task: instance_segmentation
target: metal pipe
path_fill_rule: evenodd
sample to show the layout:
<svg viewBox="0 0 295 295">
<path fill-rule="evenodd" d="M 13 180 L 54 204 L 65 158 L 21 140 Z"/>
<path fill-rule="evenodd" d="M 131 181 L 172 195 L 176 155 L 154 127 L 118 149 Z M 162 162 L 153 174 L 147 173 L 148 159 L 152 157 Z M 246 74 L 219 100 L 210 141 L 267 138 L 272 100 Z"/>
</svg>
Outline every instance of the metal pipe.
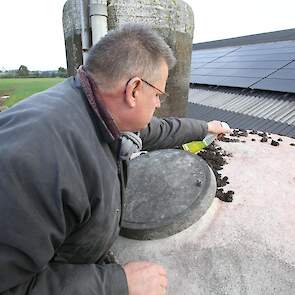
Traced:
<svg viewBox="0 0 295 295">
<path fill-rule="evenodd" d="M 90 0 L 89 8 L 92 32 L 92 45 L 96 44 L 107 32 L 107 15 L 108 17 L 107 10 L 107 1 L 105 0 Z"/>
<path fill-rule="evenodd" d="M 84 65 L 88 54 L 88 51 L 91 46 L 90 38 L 89 21 L 89 1 L 87 0 L 80 0 L 81 12 L 81 31 L 82 49 L 83 59 L 83 63 Z"/>
</svg>

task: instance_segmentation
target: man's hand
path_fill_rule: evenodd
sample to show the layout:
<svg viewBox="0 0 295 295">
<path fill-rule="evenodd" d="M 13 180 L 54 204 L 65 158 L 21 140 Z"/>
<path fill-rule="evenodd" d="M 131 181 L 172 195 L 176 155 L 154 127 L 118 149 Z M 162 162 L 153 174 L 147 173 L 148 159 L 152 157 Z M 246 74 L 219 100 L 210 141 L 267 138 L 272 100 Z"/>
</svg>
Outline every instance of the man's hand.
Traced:
<svg viewBox="0 0 295 295">
<path fill-rule="evenodd" d="M 213 120 L 215 121 L 212 121 L 208 122 L 208 133 L 219 134 L 223 134 L 231 132 L 231 131 L 230 127 L 225 123 L 220 121 Z"/>
<path fill-rule="evenodd" d="M 130 262 L 123 266 L 127 279 L 129 291 L 129 295 L 165 295 L 167 291 L 167 277 L 165 269 L 161 266 L 157 264 L 149 262 L 143 261 L 138 261 L 134 262 Z"/>
</svg>

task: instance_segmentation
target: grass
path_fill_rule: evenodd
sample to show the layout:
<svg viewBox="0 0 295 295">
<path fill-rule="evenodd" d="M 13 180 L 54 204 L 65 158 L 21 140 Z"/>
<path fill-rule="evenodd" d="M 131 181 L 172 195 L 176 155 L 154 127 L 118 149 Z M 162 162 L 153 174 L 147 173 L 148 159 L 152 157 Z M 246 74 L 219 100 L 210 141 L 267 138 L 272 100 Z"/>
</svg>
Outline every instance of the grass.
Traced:
<svg viewBox="0 0 295 295">
<path fill-rule="evenodd" d="M 45 90 L 54 85 L 64 80 L 64 78 L 19 78 L 15 79 L 0 79 L 0 97 L 6 95 L 11 96 L 6 100 L 4 104 L 9 107 L 21 100 L 35 93 Z"/>
</svg>

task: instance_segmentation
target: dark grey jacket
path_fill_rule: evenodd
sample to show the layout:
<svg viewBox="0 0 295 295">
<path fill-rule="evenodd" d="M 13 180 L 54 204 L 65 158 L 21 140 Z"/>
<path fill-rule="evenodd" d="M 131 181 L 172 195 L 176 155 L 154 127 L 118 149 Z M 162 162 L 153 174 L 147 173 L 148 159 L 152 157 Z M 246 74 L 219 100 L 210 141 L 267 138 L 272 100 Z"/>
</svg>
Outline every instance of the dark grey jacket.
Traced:
<svg viewBox="0 0 295 295">
<path fill-rule="evenodd" d="M 71 78 L 47 91 L 34 95 L 6 111 L 0 114 L 0 294 L 37 294 L 41 295 L 64 294 L 90 295 L 105 294 L 129 294 L 125 274 L 121 266 L 116 264 L 104 264 L 100 263 L 119 233 L 119 224 L 123 202 L 124 172 L 121 161 L 117 158 L 119 142 L 112 142 L 105 126 L 95 115 L 75 79 Z M 144 149 L 167 148 L 198 138 L 203 138 L 207 132 L 207 123 L 189 119 L 160 119 L 154 118 L 147 128 L 141 132 Z"/>
</svg>

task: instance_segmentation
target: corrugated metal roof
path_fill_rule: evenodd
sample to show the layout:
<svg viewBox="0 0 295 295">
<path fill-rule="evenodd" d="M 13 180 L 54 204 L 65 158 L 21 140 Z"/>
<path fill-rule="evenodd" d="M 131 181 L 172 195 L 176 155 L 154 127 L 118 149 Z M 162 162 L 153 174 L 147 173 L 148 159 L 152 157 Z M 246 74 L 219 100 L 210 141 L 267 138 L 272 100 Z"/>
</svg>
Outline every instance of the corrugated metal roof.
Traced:
<svg viewBox="0 0 295 295">
<path fill-rule="evenodd" d="M 234 90 L 229 91 L 228 89 L 218 90 L 210 90 L 205 88 L 200 88 L 190 89 L 189 98 L 189 102 L 196 103 L 206 106 L 215 107 L 220 109 L 239 113 L 257 117 L 277 121 L 282 123 L 293 124 L 295 125 L 295 95 L 293 94 L 286 95 L 273 92 L 252 91 L 250 90 L 246 91 Z"/>
<path fill-rule="evenodd" d="M 295 40 L 287 41 L 249 45 L 245 45 L 237 47 L 231 47 L 210 49 L 196 50 L 192 51 L 191 79 L 191 83 L 212 85 L 260 89 L 285 92 L 295 93 Z"/>
<path fill-rule="evenodd" d="M 251 129 L 255 129 L 268 132 L 276 133 L 292 137 L 295 137 L 295 95 L 281 93 L 243 89 L 245 90 L 223 87 L 216 88 L 205 86 L 201 86 L 195 89 L 190 89 L 189 98 L 188 112 L 187 116 L 208 121 L 216 119 L 228 122 L 233 128 Z"/>
</svg>

